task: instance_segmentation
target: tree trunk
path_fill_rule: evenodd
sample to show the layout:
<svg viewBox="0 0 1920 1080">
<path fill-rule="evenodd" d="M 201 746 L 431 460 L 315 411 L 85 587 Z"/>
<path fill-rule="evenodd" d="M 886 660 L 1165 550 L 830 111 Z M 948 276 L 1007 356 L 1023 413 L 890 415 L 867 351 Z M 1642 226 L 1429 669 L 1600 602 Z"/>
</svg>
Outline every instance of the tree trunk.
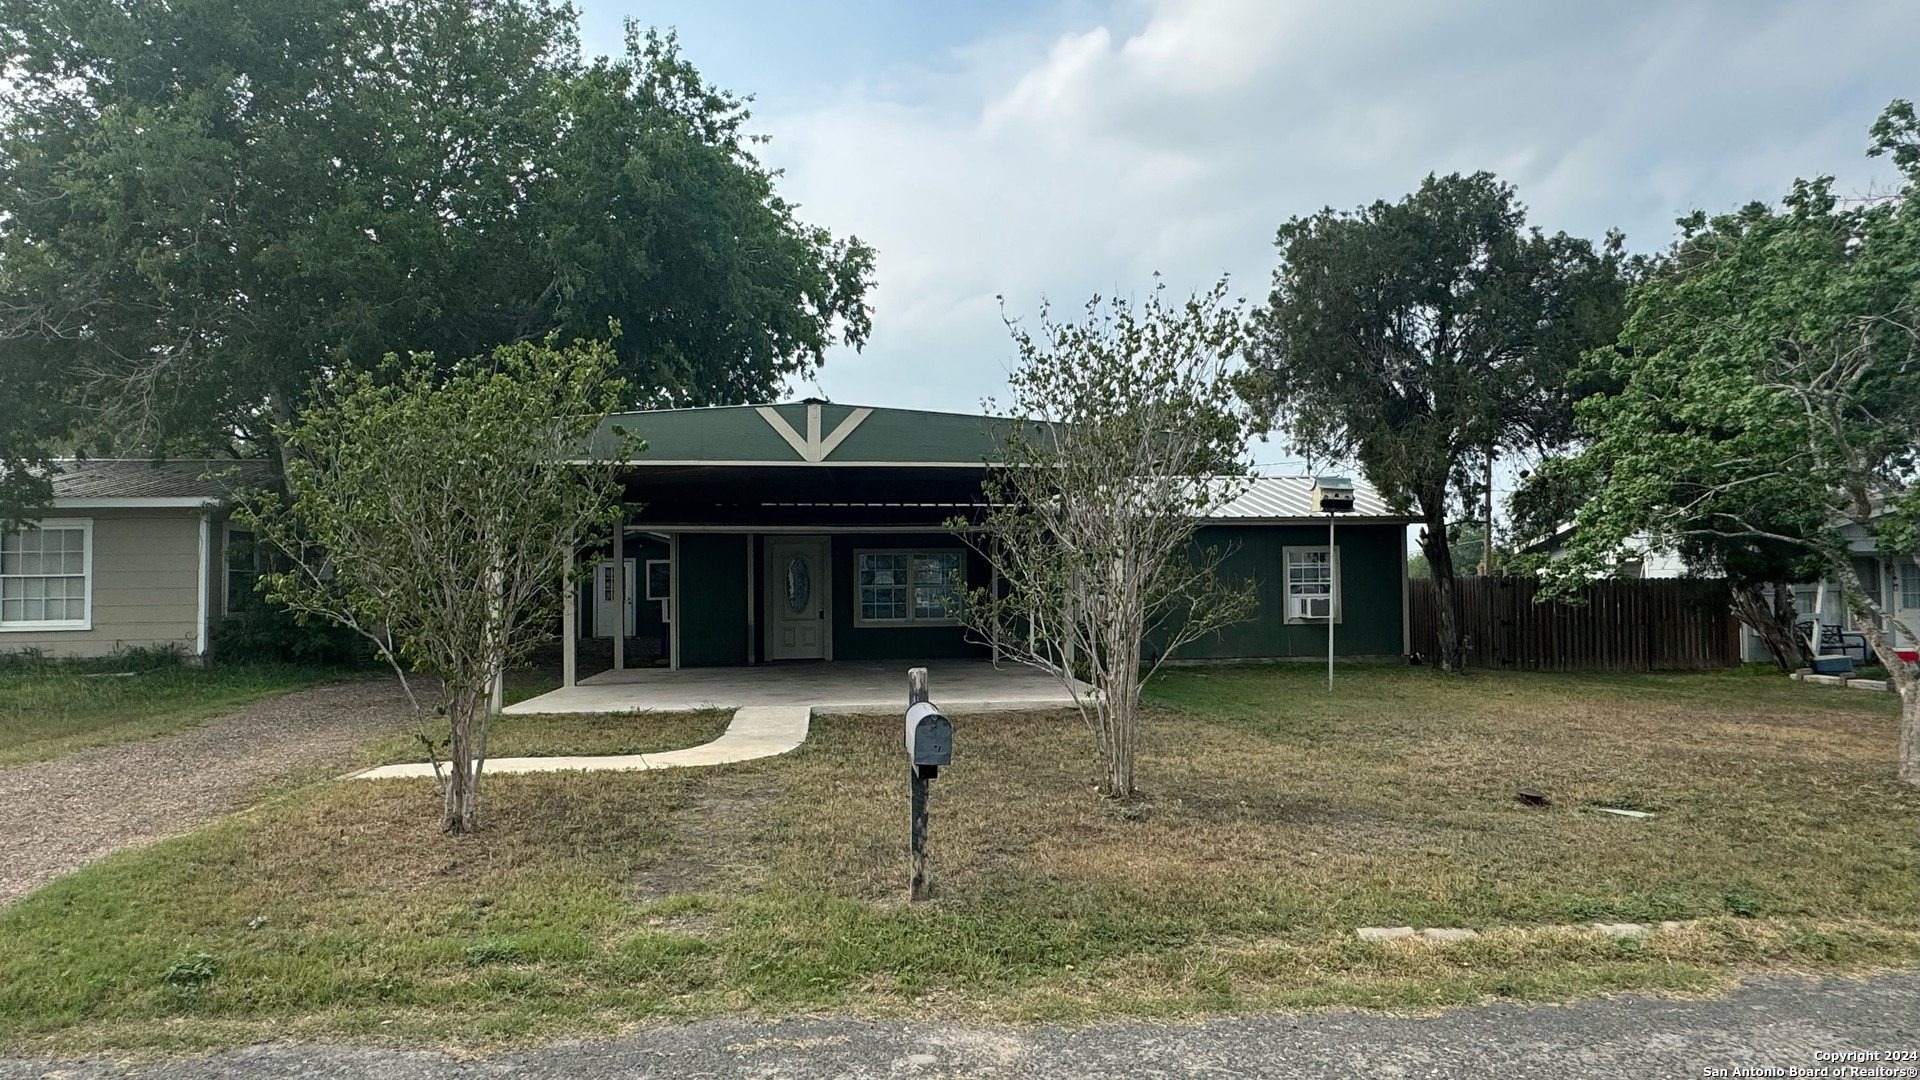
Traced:
<svg viewBox="0 0 1920 1080">
<path fill-rule="evenodd" d="M 1847 553 L 1829 557 L 1829 564 L 1855 617 L 1855 625 L 1887 667 L 1889 679 L 1901 698 L 1902 708 L 1898 755 L 1898 778 L 1905 782 L 1920 786 L 1920 667 L 1910 667 L 1899 659 L 1887 632 L 1888 615 L 1878 600 L 1867 592 Z M 1910 640 L 1914 637 L 1910 628 L 1897 624 Z"/>
<path fill-rule="evenodd" d="M 449 759 L 450 768 L 445 794 L 443 831 L 452 834 L 465 834 L 474 831 L 477 821 L 477 791 L 478 781 L 472 719 L 479 700 L 472 688 L 459 688 L 449 695 L 448 717 L 450 726 Z"/>
<path fill-rule="evenodd" d="M 1138 718 L 1139 680 L 1138 638 L 1135 637 L 1130 651 L 1122 641 L 1108 653 L 1119 658 L 1109 666 L 1105 703 L 1110 731 L 1106 764 L 1106 796 L 1116 799 L 1130 799 L 1136 795 L 1135 764 L 1139 742 Z"/>
<path fill-rule="evenodd" d="M 1493 476 L 1495 456 L 1495 448 L 1490 446 L 1486 449 L 1484 487 L 1484 530 L 1481 556 L 1478 568 L 1479 577 L 1491 577 L 1493 566 L 1493 539 L 1494 515 Z"/>
<path fill-rule="evenodd" d="M 1455 574 L 1447 537 L 1443 495 L 1432 499 L 1421 498 L 1425 521 L 1425 532 L 1420 542 L 1436 587 L 1437 661 L 1444 672 L 1458 672 L 1462 660 L 1457 624 L 1455 594 Z"/>
<path fill-rule="evenodd" d="M 1808 661 L 1795 629 L 1797 615 L 1790 588 L 1778 584 L 1769 586 L 1774 593 L 1771 604 L 1760 586 L 1735 588 L 1732 592 L 1733 611 L 1738 619 L 1760 636 L 1774 662 L 1786 673 L 1805 667 Z"/>
<path fill-rule="evenodd" d="M 1909 684 L 1901 689 L 1902 715 L 1899 746 L 1899 779 L 1910 784 L 1920 785 L 1920 687 L 1909 680 Z"/>
</svg>

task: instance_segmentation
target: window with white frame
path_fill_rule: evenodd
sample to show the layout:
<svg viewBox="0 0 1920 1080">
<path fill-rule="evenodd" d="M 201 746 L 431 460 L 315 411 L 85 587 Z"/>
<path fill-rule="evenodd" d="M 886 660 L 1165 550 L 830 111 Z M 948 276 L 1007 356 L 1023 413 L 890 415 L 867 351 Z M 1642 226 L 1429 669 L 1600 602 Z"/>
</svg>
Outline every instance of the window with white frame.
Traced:
<svg viewBox="0 0 1920 1080">
<path fill-rule="evenodd" d="M 1321 621 L 1338 618 L 1339 606 L 1334 590 L 1334 566 L 1327 547 L 1290 547 L 1285 549 L 1286 621 Z"/>
<path fill-rule="evenodd" d="M 1901 564 L 1899 573 L 1900 583 L 1900 606 L 1904 608 L 1920 609 L 1920 563 L 1908 561 Z"/>
<path fill-rule="evenodd" d="M 90 624 L 90 560 L 91 522 L 86 520 L 48 521 L 0 535 L 0 630 L 63 629 L 86 629 Z"/>
<path fill-rule="evenodd" d="M 957 620 L 964 583 L 963 552 L 956 550 L 888 550 L 856 552 L 857 586 L 856 624 L 954 624 Z"/>
<path fill-rule="evenodd" d="M 665 559 L 646 559 L 645 599 L 658 603 L 660 622 L 671 623 L 671 589 L 672 575 L 671 560 Z"/>
</svg>

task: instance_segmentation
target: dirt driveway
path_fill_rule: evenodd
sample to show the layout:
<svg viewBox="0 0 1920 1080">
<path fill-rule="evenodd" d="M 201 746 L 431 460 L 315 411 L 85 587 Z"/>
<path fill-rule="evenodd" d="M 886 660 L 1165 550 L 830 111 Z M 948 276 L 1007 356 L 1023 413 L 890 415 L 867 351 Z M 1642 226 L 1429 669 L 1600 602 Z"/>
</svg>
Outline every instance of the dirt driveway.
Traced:
<svg viewBox="0 0 1920 1080">
<path fill-rule="evenodd" d="M 0 770 L 0 905 L 8 904 L 47 882 L 116 851 L 143 846 L 192 830 L 240 806 L 256 784 L 282 773 L 339 759 L 364 740 L 405 729 L 405 698 L 391 679 L 360 679 L 259 701 L 177 735 L 83 751 L 59 759 Z"/>
</svg>

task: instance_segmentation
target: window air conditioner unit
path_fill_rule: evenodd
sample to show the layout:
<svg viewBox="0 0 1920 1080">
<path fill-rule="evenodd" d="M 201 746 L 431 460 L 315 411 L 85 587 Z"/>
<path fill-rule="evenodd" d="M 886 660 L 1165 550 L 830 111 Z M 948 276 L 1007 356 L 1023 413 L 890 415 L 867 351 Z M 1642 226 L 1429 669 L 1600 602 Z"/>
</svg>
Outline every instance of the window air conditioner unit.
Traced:
<svg viewBox="0 0 1920 1080">
<path fill-rule="evenodd" d="M 1292 598 L 1294 608 L 1293 617 L 1308 619 L 1327 619 L 1331 617 L 1332 609 L 1332 598 L 1325 596 L 1305 596 Z"/>
</svg>

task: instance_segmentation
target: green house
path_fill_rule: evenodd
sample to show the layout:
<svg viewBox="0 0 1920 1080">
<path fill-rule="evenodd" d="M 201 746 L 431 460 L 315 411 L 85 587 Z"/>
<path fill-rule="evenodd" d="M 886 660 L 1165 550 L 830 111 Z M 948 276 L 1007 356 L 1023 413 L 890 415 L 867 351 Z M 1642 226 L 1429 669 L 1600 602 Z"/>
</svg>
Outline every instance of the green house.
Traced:
<svg viewBox="0 0 1920 1080">
<path fill-rule="evenodd" d="M 614 445 L 616 428 L 647 440 L 625 477 L 627 514 L 618 550 L 601 550 L 575 601 L 577 639 L 618 642 L 618 664 L 663 662 L 672 667 L 753 665 L 810 660 L 991 658 L 994 647 L 969 635 L 948 613 L 954 571 L 969 587 L 987 584 L 991 569 L 945 522 L 983 510 L 980 482 L 1002 439 L 999 419 L 960 414 L 808 402 L 638 412 L 609 417 L 594 445 L 603 454 Z M 1329 515 L 1317 512 L 1313 479 L 1267 476 L 1202 526 L 1199 543 L 1229 552 L 1226 571 L 1256 581 L 1261 603 L 1251 619 L 1184 648 L 1175 661 L 1223 661 L 1326 657 L 1329 620 L 1336 654 L 1348 658 L 1399 658 L 1408 652 L 1404 516 L 1394 514 L 1370 488 L 1358 484 L 1351 511 L 1335 515 L 1329 564 Z"/>
</svg>

